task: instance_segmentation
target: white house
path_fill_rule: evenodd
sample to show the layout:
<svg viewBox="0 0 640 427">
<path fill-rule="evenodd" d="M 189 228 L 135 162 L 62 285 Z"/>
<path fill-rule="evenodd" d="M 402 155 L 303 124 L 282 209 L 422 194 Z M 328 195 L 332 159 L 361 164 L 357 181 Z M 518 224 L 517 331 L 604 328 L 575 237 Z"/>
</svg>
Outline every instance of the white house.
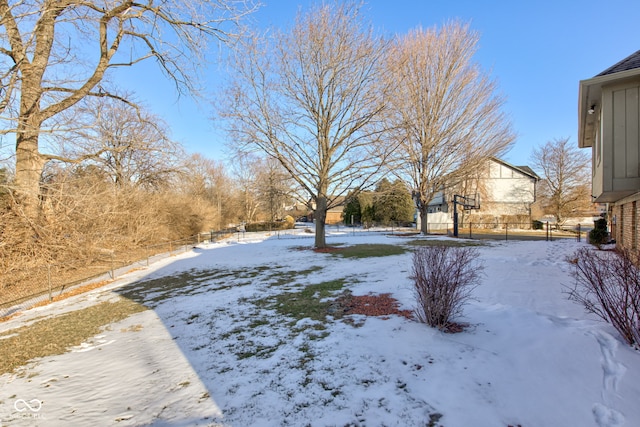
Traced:
<svg viewBox="0 0 640 427">
<path fill-rule="evenodd" d="M 477 177 L 447 188 L 437 193 L 433 200 L 428 204 L 428 215 L 429 229 L 448 228 L 453 220 L 453 204 L 455 195 L 468 197 L 470 202 L 476 205 L 477 209 L 466 211 L 465 216 L 467 221 L 473 221 L 479 225 L 483 223 L 497 224 L 507 222 L 530 222 L 531 207 L 536 200 L 536 186 L 540 178 L 529 166 L 514 166 L 498 158 L 492 158 L 487 161 L 486 167 Z M 463 206 L 459 204 L 458 209 L 460 213 L 465 212 Z M 459 202 L 464 200 L 458 197 Z"/>
</svg>

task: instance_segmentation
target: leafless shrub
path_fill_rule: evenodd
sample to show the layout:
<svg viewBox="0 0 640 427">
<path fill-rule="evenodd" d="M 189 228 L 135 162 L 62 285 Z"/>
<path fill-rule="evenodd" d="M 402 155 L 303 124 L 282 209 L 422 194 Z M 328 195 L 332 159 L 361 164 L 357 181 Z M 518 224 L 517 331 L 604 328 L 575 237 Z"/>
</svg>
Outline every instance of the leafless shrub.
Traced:
<svg viewBox="0 0 640 427">
<path fill-rule="evenodd" d="M 418 305 L 415 310 L 416 318 L 420 321 L 434 327 L 445 330 L 450 329 L 453 324 L 452 320 L 462 314 L 462 307 L 470 299 L 473 289 L 477 286 L 484 267 L 478 259 L 478 252 L 476 248 L 466 247 L 432 246 L 420 247 L 414 252 L 412 273 L 410 277 L 414 282 L 414 290 Z"/>
<path fill-rule="evenodd" d="M 574 266 L 572 274 L 575 279 L 575 283 L 568 293 L 570 299 L 584 306 L 587 311 L 596 315 L 610 324 L 620 333 L 627 343 L 636 347 L 640 346 L 640 271 L 638 267 L 640 259 L 640 253 L 624 249 L 615 251 L 597 251 L 590 248 L 582 248 L 566 260 Z"/>
</svg>

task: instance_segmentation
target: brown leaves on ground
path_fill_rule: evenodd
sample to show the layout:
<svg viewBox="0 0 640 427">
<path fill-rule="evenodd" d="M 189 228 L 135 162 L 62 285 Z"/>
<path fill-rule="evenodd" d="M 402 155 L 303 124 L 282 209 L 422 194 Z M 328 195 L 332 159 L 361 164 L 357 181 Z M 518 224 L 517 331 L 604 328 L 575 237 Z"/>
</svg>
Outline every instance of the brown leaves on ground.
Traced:
<svg viewBox="0 0 640 427">
<path fill-rule="evenodd" d="M 381 316 L 386 319 L 391 315 L 397 315 L 412 319 L 413 315 L 412 310 L 400 310 L 398 301 L 391 297 L 389 293 L 381 294 L 376 295 L 372 294 L 360 296 L 355 296 L 349 293 L 345 293 L 338 298 L 338 303 L 342 309 L 345 315 L 354 314 L 359 314 L 369 316 Z"/>
<path fill-rule="evenodd" d="M 368 316 L 378 316 L 385 320 L 389 319 L 389 316 L 394 315 L 402 316 L 410 320 L 414 320 L 413 310 L 400 310 L 398 301 L 391 297 L 389 293 L 381 294 L 372 294 L 360 296 L 354 296 L 348 291 L 337 298 L 331 307 L 332 314 L 345 315 L 358 314 Z M 451 333 L 453 334 L 463 332 L 469 325 L 466 323 L 450 322 L 439 328 L 445 333 Z"/>
</svg>

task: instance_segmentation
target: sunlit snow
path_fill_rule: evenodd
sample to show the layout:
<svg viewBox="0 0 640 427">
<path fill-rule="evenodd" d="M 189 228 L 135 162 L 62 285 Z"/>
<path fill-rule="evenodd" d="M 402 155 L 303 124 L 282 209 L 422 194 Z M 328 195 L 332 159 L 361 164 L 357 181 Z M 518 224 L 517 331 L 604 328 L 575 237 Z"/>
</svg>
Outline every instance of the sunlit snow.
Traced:
<svg viewBox="0 0 640 427">
<path fill-rule="evenodd" d="M 442 425 L 448 427 L 485 426 L 640 426 L 640 353 L 625 344 L 614 329 L 566 298 L 565 290 L 572 280 L 565 257 L 584 244 L 569 240 L 526 242 L 491 242 L 478 248 L 485 267 L 483 279 L 465 310 L 466 331 L 449 335 L 400 316 L 378 317 L 353 316 L 350 322 L 329 317 L 321 324 L 306 318 L 295 323 L 256 302 L 299 286 L 341 279 L 354 295 L 389 292 L 406 310 L 415 308 L 410 278 L 411 253 L 376 258 L 348 259 L 306 250 L 314 243 L 311 234 L 292 236 L 255 236 L 204 245 L 126 275 L 108 287 L 29 311 L 1 324 L 1 332 L 37 319 L 121 296 L 144 298 L 150 310 L 130 316 L 63 355 L 34 360 L 18 372 L 0 376 L 0 426 L 144 426 L 411 426 Z M 379 243 L 405 245 L 410 238 L 379 233 L 333 233 L 327 237 L 330 244 Z M 174 287 L 142 286 L 141 282 L 186 272 L 191 279 L 188 284 Z"/>
</svg>

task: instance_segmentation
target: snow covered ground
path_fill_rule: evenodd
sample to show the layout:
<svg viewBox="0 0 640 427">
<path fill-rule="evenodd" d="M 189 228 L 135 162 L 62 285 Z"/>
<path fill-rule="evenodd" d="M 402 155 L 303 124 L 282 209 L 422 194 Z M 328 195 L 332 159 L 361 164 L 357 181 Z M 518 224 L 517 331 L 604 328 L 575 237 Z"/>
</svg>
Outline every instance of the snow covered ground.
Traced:
<svg viewBox="0 0 640 427">
<path fill-rule="evenodd" d="M 567 300 L 563 290 L 571 281 L 565 257 L 583 244 L 572 241 L 536 242 L 490 242 L 479 249 L 486 273 L 464 312 L 470 327 L 462 333 L 448 335 L 397 315 L 386 318 L 354 316 L 350 320 L 328 318 L 325 322 L 303 319 L 293 323 L 264 302 L 307 285 L 341 279 L 354 294 L 391 293 L 406 310 L 415 308 L 410 279 L 411 253 L 383 257 L 351 259 L 301 249 L 312 245 L 312 236 L 282 239 L 264 236 L 207 245 L 127 275 L 108 287 L 29 311 L 0 325 L 0 332 L 43 318 L 123 296 L 141 299 L 151 308 L 114 325 L 66 354 L 34 360 L 17 373 L 0 376 L 0 426 L 196 426 L 429 426 L 640 426 L 640 353 L 628 347 L 610 326 L 584 313 L 583 308 Z M 330 244 L 379 243 L 405 245 L 409 238 L 378 234 L 358 235 L 334 233 L 327 238 Z"/>
</svg>

